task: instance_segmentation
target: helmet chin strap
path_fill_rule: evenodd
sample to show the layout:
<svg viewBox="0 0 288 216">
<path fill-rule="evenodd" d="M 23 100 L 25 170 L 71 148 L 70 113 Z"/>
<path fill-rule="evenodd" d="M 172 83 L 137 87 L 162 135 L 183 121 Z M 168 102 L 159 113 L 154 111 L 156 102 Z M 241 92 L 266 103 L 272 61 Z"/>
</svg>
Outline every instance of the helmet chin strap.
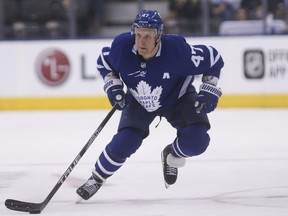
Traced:
<svg viewBox="0 0 288 216">
<path fill-rule="evenodd" d="M 153 47 L 155 47 L 159 44 L 160 40 L 160 37 L 162 36 L 158 35 L 156 40 L 155 41 L 155 46 Z M 158 42 L 157 43 L 157 41 L 158 41 Z"/>
</svg>

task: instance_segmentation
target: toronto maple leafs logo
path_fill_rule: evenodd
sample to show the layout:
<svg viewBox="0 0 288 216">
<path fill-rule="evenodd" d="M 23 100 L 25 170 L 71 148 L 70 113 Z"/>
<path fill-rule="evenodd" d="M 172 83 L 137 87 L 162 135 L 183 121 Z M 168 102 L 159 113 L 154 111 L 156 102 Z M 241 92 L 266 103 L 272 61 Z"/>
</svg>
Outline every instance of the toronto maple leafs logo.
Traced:
<svg viewBox="0 0 288 216">
<path fill-rule="evenodd" d="M 156 110 L 161 107 L 161 105 L 159 101 L 163 90 L 162 86 L 158 86 L 154 89 L 152 90 L 150 85 L 144 81 L 140 81 L 136 87 L 136 91 L 131 88 L 129 89 L 131 93 L 134 97 L 148 112 L 152 112 Z"/>
</svg>

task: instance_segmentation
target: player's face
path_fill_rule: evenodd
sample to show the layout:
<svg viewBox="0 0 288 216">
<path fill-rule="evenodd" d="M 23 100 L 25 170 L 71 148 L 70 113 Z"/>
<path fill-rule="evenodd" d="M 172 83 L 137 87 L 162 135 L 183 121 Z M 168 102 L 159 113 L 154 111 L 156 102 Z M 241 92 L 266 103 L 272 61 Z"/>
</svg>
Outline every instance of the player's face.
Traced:
<svg viewBox="0 0 288 216">
<path fill-rule="evenodd" d="M 145 59 L 149 59 L 153 57 L 156 53 L 158 49 L 159 45 L 158 41 L 159 37 L 156 33 L 156 31 L 155 29 L 137 28 L 135 30 L 135 44 L 137 48 L 139 54 Z M 157 42 L 157 46 L 156 44 Z"/>
</svg>

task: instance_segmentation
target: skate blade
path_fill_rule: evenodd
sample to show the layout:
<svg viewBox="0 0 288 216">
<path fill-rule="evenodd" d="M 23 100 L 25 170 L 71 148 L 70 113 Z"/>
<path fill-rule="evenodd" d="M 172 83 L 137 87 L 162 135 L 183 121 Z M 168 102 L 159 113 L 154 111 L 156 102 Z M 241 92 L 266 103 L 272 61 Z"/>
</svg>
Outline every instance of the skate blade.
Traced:
<svg viewBox="0 0 288 216">
<path fill-rule="evenodd" d="M 165 183 L 165 188 L 168 189 L 170 185 L 166 182 Z"/>
<path fill-rule="evenodd" d="M 79 196 L 78 195 L 75 203 L 76 204 L 80 204 L 82 202 L 83 198 Z"/>
</svg>

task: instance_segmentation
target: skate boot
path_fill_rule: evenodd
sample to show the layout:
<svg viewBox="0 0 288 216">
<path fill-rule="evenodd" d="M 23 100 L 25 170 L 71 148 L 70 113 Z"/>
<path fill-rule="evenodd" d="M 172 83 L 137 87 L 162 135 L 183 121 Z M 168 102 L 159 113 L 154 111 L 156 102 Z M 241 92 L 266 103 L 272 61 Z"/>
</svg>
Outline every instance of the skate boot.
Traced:
<svg viewBox="0 0 288 216">
<path fill-rule="evenodd" d="M 171 144 L 167 146 L 166 146 L 164 150 L 162 151 L 161 156 L 163 170 L 165 185 L 166 188 L 169 188 L 168 187 L 176 182 L 178 173 L 178 169 L 179 167 L 183 167 L 185 164 L 185 158 L 178 158 L 172 155 L 171 152 L 172 145 Z"/>
<path fill-rule="evenodd" d="M 104 183 L 103 180 L 102 180 L 93 173 L 91 177 L 87 180 L 87 182 L 77 189 L 76 193 L 82 198 L 85 200 L 87 200 L 91 198 L 100 188 L 103 184 Z"/>
</svg>

